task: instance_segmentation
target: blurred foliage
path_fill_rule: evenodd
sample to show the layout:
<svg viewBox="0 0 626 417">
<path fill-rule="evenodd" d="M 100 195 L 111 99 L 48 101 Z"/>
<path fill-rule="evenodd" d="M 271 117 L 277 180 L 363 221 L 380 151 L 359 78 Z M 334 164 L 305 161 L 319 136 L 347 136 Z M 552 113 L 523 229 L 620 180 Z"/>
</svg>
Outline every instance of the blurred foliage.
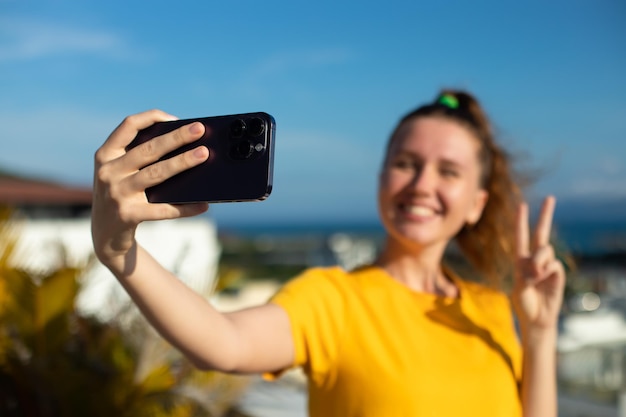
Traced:
<svg viewBox="0 0 626 417">
<path fill-rule="evenodd" d="M 80 288 L 80 277 L 83 271 L 66 266 L 47 274 L 35 276 L 11 264 L 11 256 L 17 237 L 12 231 L 9 211 L 3 208 L 0 212 L 0 416 L 12 417 L 85 416 L 162 416 L 179 417 L 220 416 L 225 414 L 247 385 L 247 378 L 197 370 L 175 350 L 164 341 L 139 317 L 130 325 L 122 326 L 114 322 L 102 323 L 92 317 L 82 316 L 75 308 L 75 300 Z"/>
<path fill-rule="evenodd" d="M 239 267 L 222 263 L 219 266 L 214 291 L 215 293 L 226 292 L 234 292 L 240 289 L 244 283 L 246 274 L 245 270 Z"/>
</svg>

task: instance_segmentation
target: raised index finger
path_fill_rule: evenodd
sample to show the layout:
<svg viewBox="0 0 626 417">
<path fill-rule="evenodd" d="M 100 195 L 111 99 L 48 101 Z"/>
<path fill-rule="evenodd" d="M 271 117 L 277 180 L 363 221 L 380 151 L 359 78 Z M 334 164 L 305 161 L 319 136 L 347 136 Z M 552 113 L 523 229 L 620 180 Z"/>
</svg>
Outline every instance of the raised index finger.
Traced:
<svg viewBox="0 0 626 417">
<path fill-rule="evenodd" d="M 549 196 L 544 199 L 534 234 L 533 247 L 535 249 L 545 246 L 549 244 L 552 224 L 553 217 L 556 201 L 555 197 Z"/>
<path fill-rule="evenodd" d="M 160 110 L 151 110 L 126 117 L 122 123 L 112 132 L 100 149 L 98 153 L 109 160 L 125 154 L 125 148 L 137 134 L 141 130 L 157 122 L 175 120 L 178 118 Z"/>
<path fill-rule="evenodd" d="M 518 205 L 516 221 L 516 253 L 518 257 L 524 258 L 530 256 L 529 239 L 529 231 L 528 206 L 524 201 Z"/>
</svg>

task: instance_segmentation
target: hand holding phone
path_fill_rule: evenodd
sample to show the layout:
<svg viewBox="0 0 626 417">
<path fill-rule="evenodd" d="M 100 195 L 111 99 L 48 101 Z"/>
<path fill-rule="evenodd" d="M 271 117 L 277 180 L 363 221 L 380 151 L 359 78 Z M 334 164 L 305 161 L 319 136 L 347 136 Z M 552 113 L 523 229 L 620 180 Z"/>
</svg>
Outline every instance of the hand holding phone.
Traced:
<svg viewBox="0 0 626 417">
<path fill-rule="evenodd" d="M 274 118 L 266 112 L 249 113 L 160 122 L 140 131 L 130 144 L 126 147 L 127 151 L 158 136 L 165 134 L 193 122 L 201 122 L 205 127 L 205 134 L 199 139 L 163 156 L 159 161 L 167 159 L 200 145 L 206 146 L 209 150 L 209 159 L 203 163 L 170 178 L 161 183 L 146 189 L 146 195 L 150 203 L 174 203 L 260 201 L 265 199 L 270 195 L 273 184 L 273 172 L 274 142 L 276 126 Z"/>
</svg>

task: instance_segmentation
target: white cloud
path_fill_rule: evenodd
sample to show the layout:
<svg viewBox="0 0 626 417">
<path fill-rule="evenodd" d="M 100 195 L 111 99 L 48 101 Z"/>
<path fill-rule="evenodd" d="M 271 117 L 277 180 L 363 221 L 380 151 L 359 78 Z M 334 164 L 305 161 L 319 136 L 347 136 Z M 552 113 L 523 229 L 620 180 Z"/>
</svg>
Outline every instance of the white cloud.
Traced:
<svg viewBox="0 0 626 417">
<path fill-rule="evenodd" d="M 130 51 L 122 38 L 117 34 L 103 30 L 91 28 L 72 27 L 49 21 L 11 17 L 0 17 L 0 62 L 32 60 L 68 53 L 104 55 L 110 57 L 130 56 Z"/>
<path fill-rule="evenodd" d="M 615 156 L 605 156 L 598 163 L 600 171 L 607 175 L 616 175 L 624 171 L 624 165 L 623 156 L 619 158 Z"/>
<path fill-rule="evenodd" d="M 576 181 L 570 183 L 560 194 L 568 197 L 626 197 L 626 176 L 622 177 L 591 177 L 579 179 Z"/>
<path fill-rule="evenodd" d="M 313 68 L 316 69 L 328 67 L 344 63 L 352 59 L 354 55 L 350 50 L 344 48 L 334 47 L 329 47 L 325 48 L 320 48 L 304 49 L 293 51 L 284 51 L 279 53 L 275 53 L 260 61 L 248 67 L 251 70 L 242 77 L 252 82 L 269 77 L 273 77 L 285 74 L 295 70 L 299 71 Z"/>
<path fill-rule="evenodd" d="M 272 75 L 285 72 L 296 68 L 309 67 L 324 67 L 342 63 L 347 61 L 354 55 L 346 49 L 340 48 L 323 48 L 316 49 L 292 51 L 275 54 L 269 57 L 255 66 L 255 73 L 257 76 L 266 75 Z"/>
<path fill-rule="evenodd" d="M 276 157 L 281 165 L 277 170 L 283 170 L 291 175 L 310 176 L 332 180 L 334 175 L 340 176 L 337 181 L 352 179 L 376 178 L 381 162 L 381 148 L 352 138 L 345 138 L 326 132 L 281 131 L 276 143 Z"/>
<path fill-rule="evenodd" d="M 554 193 L 561 197 L 574 198 L 619 198 L 626 197 L 626 162 L 619 152 L 610 153 L 604 149 L 591 148 L 585 149 L 577 149 L 562 159 L 559 164 L 546 164 L 542 166 L 552 166 L 551 170 L 547 171 L 547 175 L 539 178 L 536 188 L 545 192 Z"/>
</svg>

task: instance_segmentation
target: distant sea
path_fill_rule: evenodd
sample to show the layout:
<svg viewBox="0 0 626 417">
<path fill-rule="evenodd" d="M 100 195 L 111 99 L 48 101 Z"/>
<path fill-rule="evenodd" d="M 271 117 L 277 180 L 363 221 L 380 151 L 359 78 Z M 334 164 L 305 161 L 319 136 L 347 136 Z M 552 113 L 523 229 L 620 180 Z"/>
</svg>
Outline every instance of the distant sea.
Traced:
<svg viewBox="0 0 626 417">
<path fill-rule="evenodd" d="M 617 221 L 613 220 L 609 221 L 575 221 L 563 222 L 556 225 L 555 230 L 555 236 L 558 242 L 562 244 L 571 251 L 575 253 L 591 255 L 598 255 L 608 253 L 623 253 L 626 258 L 626 221 Z"/>
<path fill-rule="evenodd" d="M 608 253 L 623 253 L 626 257 L 626 221 L 619 220 L 601 221 L 568 221 L 554 224 L 554 237 L 558 245 L 576 254 L 593 255 L 600 255 Z M 234 225 L 230 224 L 218 225 L 220 233 L 252 238 L 262 236 L 289 237 L 318 237 L 323 238 L 338 233 L 343 233 L 379 239 L 384 237 L 384 230 L 378 222 L 374 221 L 366 222 L 326 222 L 304 223 L 271 223 L 248 225 Z"/>
</svg>

